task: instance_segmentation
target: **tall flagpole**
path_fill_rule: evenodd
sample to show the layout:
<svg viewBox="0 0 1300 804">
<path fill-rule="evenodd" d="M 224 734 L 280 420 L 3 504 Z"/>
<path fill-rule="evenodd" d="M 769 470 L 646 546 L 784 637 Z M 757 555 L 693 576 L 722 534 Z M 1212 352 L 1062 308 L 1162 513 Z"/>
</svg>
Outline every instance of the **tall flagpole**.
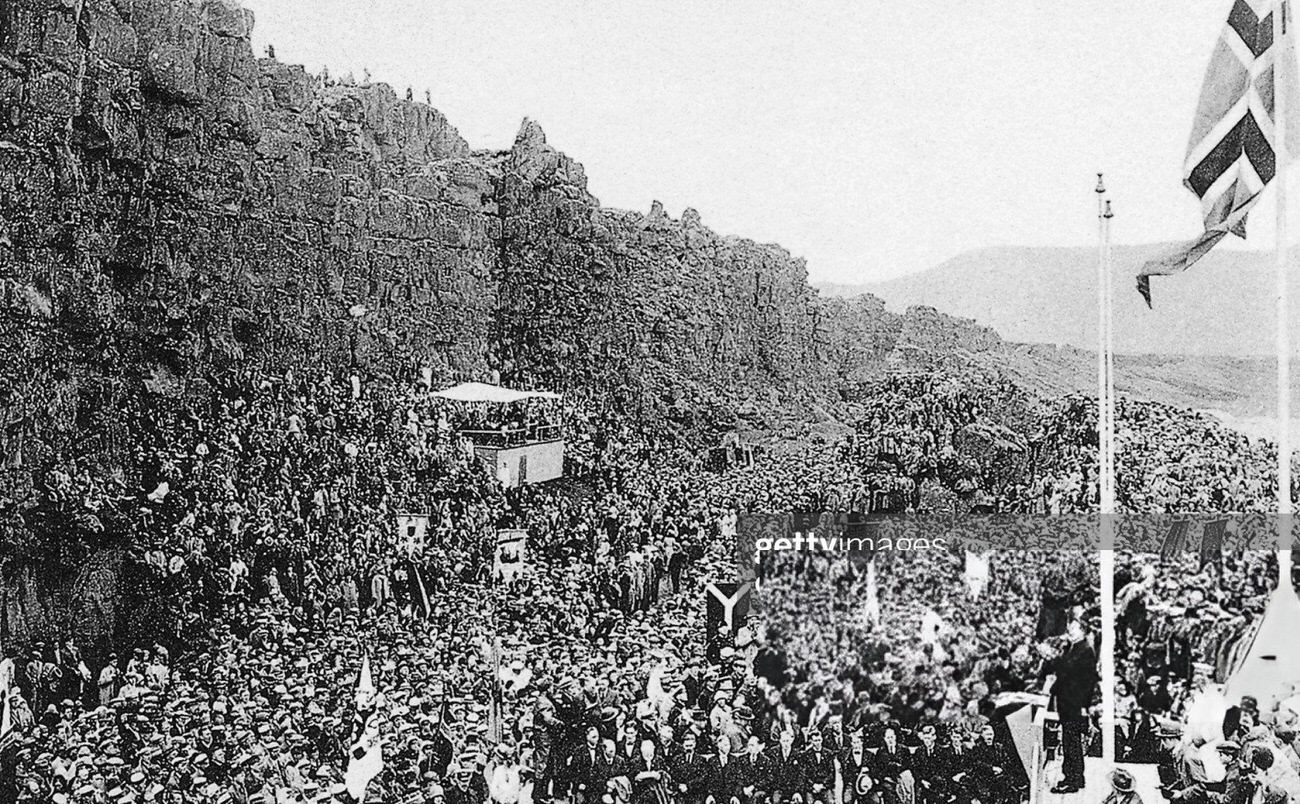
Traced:
<svg viewBox="0 0 1300 804">
<path fill-rule="evenodd" d="M 1112 214 L 1111 201 L 1106 199 L 1103 216 L 1106 233 L 1105 244 L 1106 286 L 1105 290 L 1106 298 L 1106 382 L 1107 418 L 1106 429 L 1107 445 L 1105 475 L 1107 486 L 1106 504 L 1111 514 L 1116 513 L 1116 418 L 1114 316 L 1114 278 L 1112 252 L 1113 248 Z"/>
<path fill-rule="evenodd" d="M 1113 442 L 1114 430 L 1111 375 L 1113 342 L 1111 305 L 1112 283 L 1110 264 L 1110 204 L 1106 199 L 1102 173 L 1098 175 L 1097 185 L 1099 232 L 1098 282 L 1099 329 L 1098 334 L 1098 472 L 1100 544 L 1099 565 L 1101 608 L 1101 631 L 1100 670 L 1102 694 L 1102 758 L 1105 766 L 1113 765 L 1115 758 L 1114 634 L 1115 626 L 1113 529 L 1114 525 Z"/>
<path fill-rule="evenodd" d="M 1287 243 L 1288 239 L 1287 170 L 1289 163 L 1287 136 L 1287 82 L 1293 74 L 1293 65 L 1283 63 L 1283 59 L 1291 59 L 1294 34 L 1289 16 L 1289 3 L 1281 2 L 1282 32 L 1278 57 L 1274 65 L 1275 145 L 1277 168 L 1275 271 L 1277 304 L 1276 309 L 1277 418 L 1278 424 L 1277 457 L 1277 505 L 1279 516 L 1279 588 L 1290 587 L 1292 493 L 1291 472 L 1290 355 L 1288 281 L 1289 277 Z"/>
<path fill-rule="evenodd" d="M 1098 268 L 1097 272 L 1098 308 L 1097 382 L 1098 386 L 1097 425 L 1098 443 L 1098 473 L 1097 480 L 1101 513 L 1106 513 L 1104 509 L 1107 498 L 1107 470 L 1109 448 L 1107 415 L 1108 381 L 1107 333 L 1108 275 L 1108 222 L 1105 216 L 1106 202 L 1103 174 L 1097 173 L 1098 181 L 1095 189 L 1098 207 Z"/>
</svg>

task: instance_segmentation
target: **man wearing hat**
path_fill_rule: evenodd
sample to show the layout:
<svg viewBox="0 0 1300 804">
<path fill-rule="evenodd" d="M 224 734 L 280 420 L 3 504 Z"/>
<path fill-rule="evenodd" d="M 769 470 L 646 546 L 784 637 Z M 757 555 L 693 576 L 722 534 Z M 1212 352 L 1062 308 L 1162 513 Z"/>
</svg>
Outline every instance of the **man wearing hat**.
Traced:
<svg viewBox="0 0 1300 804">
<path fill-rule="evenodd" d="M 1109 776 L 1111 790 L 1102 804 L 1144 804 L 1143 800 L 1136 791 L 1134 778 L 1126 769 L 1116 768 Z"/>
<path fill-rule="evenodd" d="M 1229 707 L 1225 713 L 1222 730 L 1225 738 L 1240 741 L 1250 729 L 1258 720 L 1259 712 L 1257 698 L 1247 695 L 1242 697 L 1239 705 Z"/>
</svg>

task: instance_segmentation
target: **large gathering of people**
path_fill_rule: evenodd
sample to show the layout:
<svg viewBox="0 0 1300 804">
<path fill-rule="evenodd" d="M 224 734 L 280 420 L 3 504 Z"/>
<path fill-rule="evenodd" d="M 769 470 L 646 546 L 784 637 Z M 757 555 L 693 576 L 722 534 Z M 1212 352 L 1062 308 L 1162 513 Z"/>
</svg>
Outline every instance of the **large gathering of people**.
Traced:
<svg viewBox="0 0 1300 804">
<path fill-rule="evenodd" d="M 1266 550 L 1226 551 L 1211 560 L 1193 551 L 1171 551 L 1165 554 L 1120 551 L 1116 564 L 1116 643 L 1117 753 L 1124 761 L 1157 765 L 1164 795 L 1169 801 L 1293 801 L 1300 792 L 1300 754 L 1296 743 L 1298 719 L 1295 679 L 1278 678 L 1272 690 L 1253 689 L 1227 698 L 1227 684 L 1251 651 L 1278 580 L 1277 552 Z M 1287 657 L 1271 655 L 1267 661 L 1281 662 Z"/>
<path fill-rule="evenodd" d="M 969 583 L 969 555 L 946 549 L 873 556 L 777 553 L 744 627 L 715 632 L 706 623 L 706 586 L 734 575 L 737 512 L 843 511 L 883 514 L 948 512 L 1063 513 L 1086 510 L 1096 492 L 1087 465 L 1088 406 L 1074 399 L 1037 407 L 1005 380 L 962 382 L 941 374 L 898 376 L 845 404 L 855 430 L 841 440 L 769 440 L 746 461 L 716 466 L 691 442 L 637 426 L 593 394 L 571 393 L 546 414 L 546 426 L 563 425 L 567 477 L 552 483 L 505 488 L 460 433 L 510 423 L 510 416 L 459 408 L 433 396 L 429 383 L 352 375 L 276 376 L 250 371 L 214 384 L 209 398 L 168 400 L 149 412 L 150 432 L 137 449 L 138 478 L 107 472 L 75 455 L 47 468 L 25 506 L 48 519 L 4 518 L 10 541 L 42 521 L 74 522 L 59 547 L 62 562 L 87 563 L 108 547 L 125 547 L 122 608 L 112 626 L 88 633 L 8 626 L 0 669 L 9 726 L 0 756 L 0 802 L 343 802 L 359 798 L 349 787 L 362 715 L 384 744 L 382 768 L 364 788 L 365 800 L 377 802 L 719 804 L 787 801 L 888 804 L 1021 804 L 1031 782 L 1006 724 L 1007 700 L 1041 690 L 1046 676 L 1079 678 L 1073 698 L 1057 692 L 1066 791 L 1082 786 L 1080 752 L 1097 747 L 1096 690 L 1079 652 L 1096 641 L 1100 603 L 1095 556 L 1023 548 L 993 551 L 978 584 Z M 507 579 L 494 572 L 497 529 L 527 532 L 523 571 Z M 1250 451 L 1237 472 L 1262 484 L 1239 492 L 1263 497 L 1265 455 Z M 1134 404 L 1123 412 L 1130 444 L 1143 421 L 1179 418 Z M 1211 438 L 1188 434 L 1187 456 L 1238 443 L 1217 430 Z M 1161 461 L 1142 459 L 1125 464 L 1138 489 Z M 395 523 L 413 512 L 426 524 L 417 536 Z M 364 674 L 376 692 L 362 707 L 356 694 Z M 1257 591 L 1239 599 L 1243 619 L 1259 604 Z M 1188 458 L 1187 467 L 1212 475 L 1218 465 Z M 1143 455 L 1150 445 L 1131 443 L 1125 455 Z"/>
</svg>

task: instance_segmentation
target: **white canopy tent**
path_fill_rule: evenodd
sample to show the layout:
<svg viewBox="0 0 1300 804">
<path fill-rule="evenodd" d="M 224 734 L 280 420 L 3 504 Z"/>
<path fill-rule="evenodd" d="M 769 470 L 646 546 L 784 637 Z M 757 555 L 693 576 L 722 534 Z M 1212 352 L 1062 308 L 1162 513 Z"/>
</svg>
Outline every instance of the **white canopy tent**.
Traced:
<svg viewBox="0 0 1300 804">
<path fill-rule="evenodd" d="M 1225 693 L 1229 702 L 1236 704 L 1244 694 L 1256 696 L 1262 711 L 1268 711 L 1277 700 L 1293 696 L 1295 684 L 1300 684 L 1300 652 L 1295 649 L 1297 623 L 1300 623 L 1300 602 L 1287 576 L 1273 593 L 1246 656 L 1228 679 Z"/>
<path fill-rule="evenodd" d="M 520 391 L 484 383 L 467 382 L 433 393 L 432 396 L 454 401 L 469 402 L 483 402 L 501 404 L 511 404 L 530 399 L 561 399 L 561 394 L 543 391 Z"/>
</svg>

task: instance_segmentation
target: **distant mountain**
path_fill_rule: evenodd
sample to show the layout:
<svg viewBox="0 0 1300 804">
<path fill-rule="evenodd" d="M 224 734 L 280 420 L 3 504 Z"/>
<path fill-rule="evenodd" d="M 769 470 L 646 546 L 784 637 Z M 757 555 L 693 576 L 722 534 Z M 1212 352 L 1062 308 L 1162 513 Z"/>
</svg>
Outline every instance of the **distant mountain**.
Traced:
<svg viewBox="0 0 1300 804">
<path fill-rule="evenodd" d="M 818 285 L 823 295 L 842 296 L 870 293 L 883 299 L 889 308 L 900 313 L 913 305 L 923 305 L 991 327 L 1008 341 L 1095 349 L 1097 326 L 1097 249 L 1008 247 L 971 251 L 923 272 L 880 283 L 863 285 Z M 1147 309 L 1136 291 L 1134 275 L 1143 260 L 1167 246 L 1149 245 L 1114 249 L 1116 352 L 1127 354 L 1202 356 L 1263 356 L 1273 354 L 1274 326 L 1273 266 L 1270 253 L 1217 249 L 1181 277 L 1153 277 L 1154 310 Z M 1300 319 L 1300 281 L 1293 272 L 1292 297 Z M 1300 346 L 1300 337 L 1293 335 L 1293 342 Z"/>
</svg>

